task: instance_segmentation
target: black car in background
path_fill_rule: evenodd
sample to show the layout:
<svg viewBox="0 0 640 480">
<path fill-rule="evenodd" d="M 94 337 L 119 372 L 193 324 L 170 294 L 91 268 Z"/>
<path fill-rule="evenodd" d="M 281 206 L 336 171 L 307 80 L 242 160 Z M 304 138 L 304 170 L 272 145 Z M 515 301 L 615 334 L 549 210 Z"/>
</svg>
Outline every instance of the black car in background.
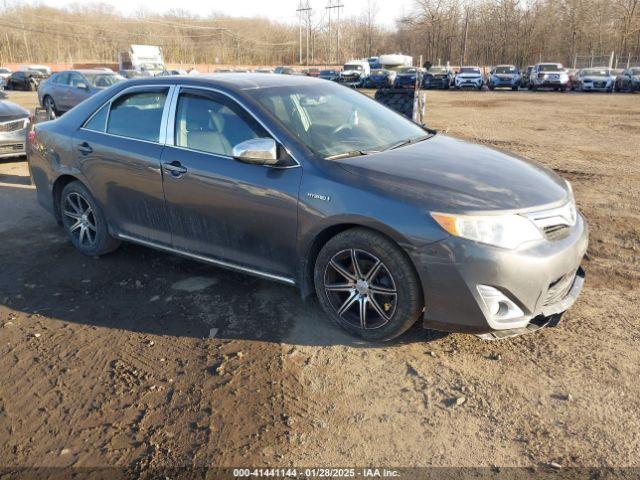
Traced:
<svg viewBox="0 0 640 480">
<path fill-rule="evenodd" d="M 534 67 L 530 65 L 530 66 L 525 67 L 527 68 L 523 70 L 522 75 L 521 82 L 520 86 L 523 88 L 528 88 L 530 84 L 530 76 L 532 71 Z"/>
<path fill-rule="evenodd" d="M 321 70 L 319 73 L 318 78 L 326 80 L 335 81 L 337 81 L 339 76 L 339 72 L 340 71 L 331 69 L 329 70 Z"/>
<path fill-rule="evenodd" d="M 452 86 L 455 75 L 452 70 L 446 67 L 438 66 L 432 66 L 424 74 L 422 83 L 422 87 L 426 89 L 438 88 L 441 89 L 448 89 Z"/>
<path fill-rule="evenodd" d="M 36 91 L 41 81 L 47 78 L 43 72 L 36 70 L 30 70 L 28 71 L 20 71 L 14 72 L 7 78 L 6 82 L 5 89 L 9 90 L 13 90 Z"/>
<path fill-rule="evenodd" d="M 364 88 L 382 88 L 389 87 L 393 86 L 395 78 L 395 72 L 383 69 L 375 69 L 371 71 L 371 72 L 369 77 L 364 80 Z"/>
<path fill-rule="evenodd" d="M 631 93 L 635 92 L 640 91 L 640 66 L 636 67 L 632 67 L 625 70 L 619 75 L 616 77 L 614 85 L 614 90 L 620 92 L 626 92 Z"/>
<path fill-rule="evenodd" d="M 423 73 L 423 69 L 416 67 L 403 67 L 398 69 L 396 77 L 394 83 L 394 88 L 414 88 L 419 75 L 421 77 Z M 417 81 L 421 81 L 421 79 Z"/>
</svg>

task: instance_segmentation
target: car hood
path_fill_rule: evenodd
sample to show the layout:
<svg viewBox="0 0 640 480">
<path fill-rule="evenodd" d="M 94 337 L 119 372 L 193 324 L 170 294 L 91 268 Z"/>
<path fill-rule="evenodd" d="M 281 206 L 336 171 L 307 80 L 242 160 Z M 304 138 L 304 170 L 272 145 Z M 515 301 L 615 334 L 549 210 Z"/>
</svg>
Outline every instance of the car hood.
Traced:
<svg viewBox="0 0 640 480">
<path fill-rule="evenodd" d="M 5 100 L 0 100 L 0 122 L 15 120 L 27 117 L 29 116 L 29 111 L 18 105 L 9 101 Z"/>
<path fill-rule="evenodd" d="M 462 213 L 474 211 L 523 210 L 561 202 L 569 196 L 565 181 L 551 171 L 534 163 L 486 147 L 438 134 L 430 139 L 390 151 L 338 160 L 347 171 L 362 177 L 381 194 L 424 204 L 425 210 Z"/>
<path fill-rule="evenodd" d="M 359 76 L 362 75 L 362 72 L 357 70 L 345 70 L 339 73 L 342 76 L 350 76 L 355 75 Z"/>
</svg>

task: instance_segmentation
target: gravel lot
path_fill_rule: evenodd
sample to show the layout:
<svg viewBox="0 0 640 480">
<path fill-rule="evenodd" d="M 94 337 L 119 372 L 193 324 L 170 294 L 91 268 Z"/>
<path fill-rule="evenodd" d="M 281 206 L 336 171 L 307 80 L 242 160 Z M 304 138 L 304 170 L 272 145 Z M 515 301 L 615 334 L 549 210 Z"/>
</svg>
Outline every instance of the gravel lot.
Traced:
<svg viewBox="0 0 640 480">
<path fill-rule="evenodd" d="M 428 123 L 432 128 L 540 161 L 570 180 L 591 229 L 586 286 L 578 302 L 556 328 L 501 342 L 485 342 L 473 336 L 433 333 L 416 326 L 395 343 L 382 345 L 356 343 L 324 319 L 315 300 L 303 303 L 293 288 L 214 268 L 132 245 L 97 260 L 77 254 L 55 222 L 37 206 L 25 161 L 0 163 L 0 467 L 7 466 L 265 466 L 525 466 L 640 467 L 640 328 L 640 95 L 452 91 L 427 93 Z M 10 99 L 32 108 L 35 103 L 35 93 L 10 92 Z"/>
</svg>

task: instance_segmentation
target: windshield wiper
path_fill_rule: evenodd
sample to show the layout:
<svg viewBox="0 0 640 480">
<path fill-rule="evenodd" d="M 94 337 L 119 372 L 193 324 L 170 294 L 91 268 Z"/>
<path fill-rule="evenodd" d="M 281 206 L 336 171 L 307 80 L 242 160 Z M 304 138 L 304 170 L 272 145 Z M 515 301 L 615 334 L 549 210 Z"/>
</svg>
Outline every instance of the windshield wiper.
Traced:
<svg viewBox="0 0 640 480">
<path fill-rule="evenodd" d="M 379 153 L 381 150 L 355 150 L 353 151 L 346 152 L 325 157 L 326 160 L 331 160 L 351 157 L 358 156 L 362 156 L 374 153 Z"/>
<path fill-rule="evenodd" d="M 415 138 L 411 138 L 400 141 L 384 149 L 383 151 L 391 150 L 395 149 L 411 144 L 420 142 L 430 138 L 434 135 L 433 134 L 429 134 L 419 137 Z"/>
</svg>

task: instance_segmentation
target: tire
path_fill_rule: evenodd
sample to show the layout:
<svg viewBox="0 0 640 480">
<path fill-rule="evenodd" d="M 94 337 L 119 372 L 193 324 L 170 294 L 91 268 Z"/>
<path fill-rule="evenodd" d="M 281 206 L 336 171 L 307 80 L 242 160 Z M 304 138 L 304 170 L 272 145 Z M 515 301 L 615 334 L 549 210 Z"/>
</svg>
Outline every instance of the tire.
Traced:
<svg viewBox="0 0 640 480">
<path fill-rule="evenodd" d="M 73 181 L 66 185 L 61 194 L 59 205 L 63 227 L 73 245 L 82 253 L 89 256 L 100 256 L 115 250 L 121 242 L 109 235 L 107 220 L 94 198 L 85 186 L 80 181 Z"/>
<path fill-rule="evenodd" d="M 402 250 L 388 238 L 376 232 L 362 228 L 353 228 L 340 233 L 327 242 L 318 255 L 314 271 L 314 282 L 319 302 L 326 314 L 341 327 L 351 334 L 369 341 L 388 341 L 402 334 L 414 324 L 423 311 L 424 303 L 421 285 L 413 266 Z M 353 265 L 354 255 L 362 273 L 356 276 Z M 364 308 L 366 322 L 362 322 L 361 308 Z M 373 268 L 379 260 L 378 268 Z"/>
<path fill-rule="evenodd" d="M 51 110 L 56 116 L 59 115 L 59 112 L 52 97 L 48 95 L 43 96 L 42 104 L 43 108 L 47 109 L 50 108 Z"/>
</svg>

